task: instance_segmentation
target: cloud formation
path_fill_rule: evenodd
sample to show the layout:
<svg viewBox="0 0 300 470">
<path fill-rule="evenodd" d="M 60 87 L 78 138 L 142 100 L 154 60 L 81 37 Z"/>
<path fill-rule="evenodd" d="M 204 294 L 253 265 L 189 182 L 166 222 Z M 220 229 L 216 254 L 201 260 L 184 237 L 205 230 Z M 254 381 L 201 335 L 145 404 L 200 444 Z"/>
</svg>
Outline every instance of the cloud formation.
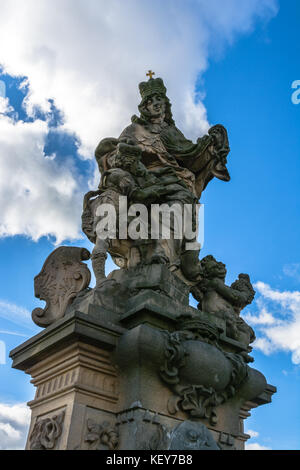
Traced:
<svg viewBox="0 0 300 470">
<path fill-rule="evenodd" d="M 246 443 L 245 448 L 245 450 L 249 451 L 254 450 L 254 451 L 259 450 L 263 451 L 266 450 L 272 450 L 271 448 L 264 446 L 258 443 Z"/>
<path fill-rule="evenodd" d="M 5 301 L 0 299 L 0 318 L 7 320 L 16 324 L 19 326 L 25 327 L 31 330 L 33 329 L 33 325 L 31 317 L 31 313 L 26 309 L 10 302 Z M 7 334 L 11 334 L 22 335 L 22 333 L 3 331 L 1 332 Z"/>
<path fill-rule="evenodd" d="M 275 352 L 285 351 L 291 354 L 291 359 L 294 364 L 300 365 L 300 291 L 281 291 L 271 288 L 269 285 L 259 281 L 255 286 L 260 296 L 257 303 L 259 310 L 258 315 L 252 315 L 250 314 L 244 315 L 245 320 L 256 327 L 257 339 L 254 344 L 254 347 L 269 355 Z M 269 311 L 273 311 L 272 315 Z"/>
<path fill-rule="evenodd" d="M 272 450 L 270 447 L 264 446 L 260 444 L 257 442 L 251 442 L 247 441 L 245 445 L 245 450 Z M 250 439 L 256 439 L 259 437 L 259 433 L 257 431 L 251 430 L 250 429 L 245 431 L 250 437 Z"/>
<path fill-rule="evenodd" d="M 53 235 L 59 244 L 65 238 L 73 239 L 78 238 L 78 227 L 81 211 L 81 202 L 82 196 L 76 182 L 76 176 L 72 167 L 72 161 L 57 162 L 55 155 L 47 158 L 44 153 L 45 140 L 49 132 L 47 122 L 38 119 L 33 122 L 16 121 L 11 117 L 4 115 L 0 116 L 0 237 L 22 234 L 37 240 L 44 235 Z"/>
<path fill-rule="evenodd" d="M 283 271 L 286 276 L 290 277 L 296 281 L 296 282 L 300 282 L 300 263 L 290 263 L 292 264 L 288 264 L 283 267 Z"/>
<path fill-rule="evenodd" d="M 49 112 L 51 98 L 64 114 L 63 130 L 76 134 L 80 141 L 79 151 L 84 158 L 90 158 L 100 138 L 118 135 L 136 111 L 139 100 L 137 83 L 146 78 L 144 74 L 150 67 L 166 81 L 169 96 L 174 103 L 173 109 L 176 122 L 188 137 L 195 138 L 206 132 L 209 126 L 205 107 L 195 92 L 196 79 L 207 69 L 209 58 L 232 43 L 239 35 L 251 31 L 258 20 L 267 21 L 277 13 L 277 0 L 226 0 L 226 8 L 220 8 L 220 0 L 194 0 L 188 3 L 177 0 L 154 1 L 136 0 L 88 0 L 83 2 L 70 0 L 2 0 L 0 22 L 0 64 L 10 76 L 26 76 L 29 91 L 25 103 L 27 113 L 35 118 L 37 106 Z M 25 234 L 36 240 L 44 234 L 53 234 L 59 240 L 78 236 L 78 215 L 80 207 L 75 188 L 76 179 L 68 164 L 58 165 L 55 159 L 45 159 L 42 150 L 47 130 L 47 123 L 36 120 L 31 123 L 14 123 L 1 115 L 0 120 L 0 185 L 1 235 Z M 10 191 L 7 181 L 12 178 Z"/>
<path fill-rule="evenodd" d="M 21 403 L 12 405 L 3 403 L 0 403 L 0 450 L 23 450 L 25 447 L 28 430 L 30 422 L 30 410 L 25 403 Z"/>
</svg>

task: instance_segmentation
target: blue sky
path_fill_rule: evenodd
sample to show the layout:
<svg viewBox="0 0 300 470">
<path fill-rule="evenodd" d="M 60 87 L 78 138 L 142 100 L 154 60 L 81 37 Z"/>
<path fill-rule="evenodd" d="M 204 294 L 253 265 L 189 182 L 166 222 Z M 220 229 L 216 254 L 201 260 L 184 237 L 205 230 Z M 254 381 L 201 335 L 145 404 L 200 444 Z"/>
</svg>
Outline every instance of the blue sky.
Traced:
<svg viewBox="0 0 300 470">
<path fill-rule="evenodd" d="M 27 49 L 5 28 L 8 52 L 0 47 L 1 80 L 5 82 L 7 100 L 2 102 L 0 113 L 0 339 L 6 346 L 6 364 L 0 364 L 0 439 L 4 448 L 17 448 L 23 445 L 28 415 L 22 403 L 32 399 L 34 390 L 27 375 L 11 369 L 8 351 L 41 330 L 30 321 L 30 311 L 41 304 L 33 294 L 33 279 L 56 243 L 92 247 L 79 230 L 82 194 L 96 185 L 98 177 L 93 160 L 93 150 L 101 138 L 111 135 L 118 136 L 138 104 L 137 86 L 150 66 L 165 80 L 178 126 L 191 138 L 204 133 L 209 124 L 223 123 L 228 129 L 231 148 L 227 166 L 233 179 L 227 184 L 216 179 L 208 185 L 202 200 L 205 204 L 205 243 L 201 256 L 212 254 L 227 265 L 229 284 L 242 272 L 248 272 L 257 289 L 256 300 L 243 314 L 255 329 L 258 339 L 254 346 L 255 367 L 264 373 L 269 383 L 279 387 L 272 404 L 254 410 L 245 427 L 253 434 L 248 448 L 299 449 L 300 423 L 300 255 L 298 243 L 300 236 L 299 210 L 300 206 L 299 176 L 300 172 L 300 106 L 292 103 L 292 82 L 300 80 L 299 41 L 300 4 L 297 0 L 249 2 L 228 1 L 221 12 L 216 0 L 205 6 L 201 0 L 188 2 L 184 7 L 178 2 L 166 2 L 158 15 L 155 3 L 130 1 L 135 8 L 134 13 L 126 13 L 134 34 L 120 30 L 122 7 L 117 1 L 121 13 L 104 12 L 115 21 L 105 23 L 107 35 L 101 36 L 98 27 L 93 31 L 93 0 L 88 1 L 89 9 L 69 14 L 70 3 L 66 0 L 62 3 L 63 17 L 76 50 L 73 57 L 68 45 L 51 33 L 55 27 L 60 35 L 60 21 L 47 0 L 43 0 L 37 12 L 28 0 L 27 19 L 18 31 Z M 108 57 L 95 50 L 95 37 L 109 53 Z M 140 21 L 146 14 L 149 21 L 142 36 Z M 15 12 L 7 5 L 3 16 L 6 20 Z M 83 17 L 80 28 L 75 28 L 77 14 Z M 201 29 L 193 22 L 195 18 L 201 23 Z M 163 21 L 172 18 L 164 29 Z M 152 42 L 147 38 L 152 30 Z M 171 39 L 165 44 L 166 34 Z M 136 37 L 142 38 L 136 46 Z"/>
</svg>

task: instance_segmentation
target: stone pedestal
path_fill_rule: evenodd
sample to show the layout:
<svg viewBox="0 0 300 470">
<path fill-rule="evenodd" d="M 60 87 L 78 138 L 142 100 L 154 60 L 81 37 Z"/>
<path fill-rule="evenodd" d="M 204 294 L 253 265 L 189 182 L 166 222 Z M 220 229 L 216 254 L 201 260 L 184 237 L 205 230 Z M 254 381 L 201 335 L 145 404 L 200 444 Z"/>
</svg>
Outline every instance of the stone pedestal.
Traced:
<svg viewBox="0 0 300 470">
<path fill-rule="evenodd" d="M 221 319 L 214 318 L 187 305 L 182 305 L 160 293 L 144 290 L 130 300 L 116 323 L 116 312 L 108 312 L 96 306 L 90 306 L 90 313 L 72 312 L 11 352 L 13 367 L 24 371 L 32 376 L 32 382 L 36 387 L 35 399 L 28 403 L 32 411 L 32 416 L 26 449 L 115 449 L 124 450 L 147 449 L 157 450 L 170 449 L 243 449 L 248 436 L 243 431 L 243 420 L 248 417 L 251 408 L 268 403 L 276 389 L 268 384 L 263 376 L 238 358 L 246 352 L 243 344 L 226 337 Z"/>
<path fill-rule="evenodd" d="M 269 402 L 276 389 L 267 384 L 265 377 L 249 365 L 252 361 L 250 344 L 255 340 L 254 330 L 240 317 L 241 311 L 253 301 L 255 293 L 248 274 L 241 273 L 233 284 L 226 285 L 226 266 L 210 255 L 200 260 L 195 235 L 199 226 L 197 219 L 197 205 L 206 186 L 215 177 L 227 182 L 231 179 L 226 166 L 230 148 L 226 129 L 220 124 L 214 126 L 194 144 L 176 128 L 162 78 L 153 79 L 151 71 L 149 81 L 139 84 L 142 100 L 139 106 L 141 117 L 135 116 L 119 138 L 104 138 L 94 152 L 102 176 L 98 189 L 87 193 L 83 200 L 82 230 L 94 246 L 92 254 L 80 247 L 59 247 L 49 255 L 34 282 L 36 297 L 46 302 L 45 308 L 36 308 L 32 313 L 33 321 L 46 330 L 11 352 L 14 367 L 29 373 L 36 388 L 36 396 L 30 403 L 32 417 L 26 449 L 213 450 L 243 449 L 248 436 L 243 432 L 243 422 L 252 408 Z M 108 253 L 120 268 L 105 276 L 105 262 Z M 97 287 L 89 289 L 91 274 L 84 262 L 91 257 Z M 198 310 L 189 306 L 190 292 L 198 302 Z"/>
<path fill-rule="evenodd" d="M 117 371 L 112 362 L 112 354 L 119 337 L 123 332 L 123 328 L 98 319 L 93 316 L 76 312 L 65 317 L 10 353 L 13 360 L 13 367 L 20 369 L 31 375 L 33 383 L 36 387 L 35 399 L 28 403 L 32 411 L 32 418 L 26 448 L 31 449 L 36 448 L 75 449 L 88 448 L 88 444 L 85 440 L 88 433 L 88 419 L 101 423 L 115 423 L 119 399 L 119 380 Z"/>
</svg>

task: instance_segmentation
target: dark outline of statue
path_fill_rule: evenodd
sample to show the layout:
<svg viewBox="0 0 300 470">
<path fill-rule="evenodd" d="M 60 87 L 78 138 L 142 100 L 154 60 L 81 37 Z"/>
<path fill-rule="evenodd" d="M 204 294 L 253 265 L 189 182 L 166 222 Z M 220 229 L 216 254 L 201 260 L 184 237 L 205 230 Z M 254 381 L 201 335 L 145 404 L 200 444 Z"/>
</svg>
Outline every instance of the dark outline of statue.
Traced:
<svg viewBox="0 0 300 470">
<path fill-rule="evenodd" d="M 117 218 L 120 218 L 119 195 L 127 196 L 129 203 L 159 204 L 165 203 L 170 206 L 175 203 L 181 204 L 188 203 L 195 205 L 200 199 L 203 191 L 211 180 L 215 177 L 228 182 L 230 177 L 226 167 L 227 156 L 230 151 L 226 129 L 221 125 L 212 126 L 206 135 L 200 138 L 194 143 L 184 137 L 175 125 L 172 114 L 170 101 L 166 93 L 167 91 L 161 78 L 151 78 L 146 82 L 140 83 L 139 88 L 142 99 L 139 105 L 140 116 L 133 115 L 131 124 L 123 130 L 119 138 L 104 138 L 97 147 L 95 154 L 101 176 L 100 184 L 97 191 L 91 191 L 85 195 L 82 219 L 82 230 L 95 246 L 92 255 L 92 262 L 98 286 L 105 280 L 105 262 L 108 251 L 118 266 L 128 268 L 143 264 L 166 264 L 188 284 L 195 285 L 201 278 L 201 265 L 199 261 L 199 250 L 186 249 L 186 239 L 182 239 L 181 243 L 174 239 L 167 242 L 163 240 L 151 241 L 119 240 L 117 235 L 115 239 L 99 239 L 96 228 L 100 218 L 95 215 L 100 204 L 112 204 L 116 210 Z"/>
</svg>

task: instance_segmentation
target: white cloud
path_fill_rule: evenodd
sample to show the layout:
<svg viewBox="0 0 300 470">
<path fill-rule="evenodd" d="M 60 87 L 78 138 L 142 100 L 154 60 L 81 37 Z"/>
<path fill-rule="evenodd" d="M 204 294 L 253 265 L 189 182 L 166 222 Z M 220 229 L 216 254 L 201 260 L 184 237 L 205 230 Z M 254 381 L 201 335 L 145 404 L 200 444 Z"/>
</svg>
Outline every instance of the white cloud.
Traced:
<svg viewBox="0 0 300 470">
<path fill-rule="evenodd" d="M 276 320 L 272 314 L 268 312 L 266 308 L 262 307 L 260 311 L 258 316 L 254 316 L 248 313 L 244 315 L 244 319 L 253 325 L 270 325 L 276 323 Z"/>
<path fill-rule="evenodd" d="M 197 77 L 206 70 L 209 58 L 218 50 L 223 49 L 241 34 L 252 30 L 257 19 L 268 20 L 277 13 L 277 0 L 226 0 L 226 8 L 220 7 L 220 0 L 194 0 L 188 3 L 177 0 L 126 0 L 88 0 L 84 1 L 62 0 L 2 0 L 0 22 L 0 63 L 11 76 L 28 76 L 29 94 L 26 100 L 27 112 L 33 114 L 36 105 L 49 110 L 49 98 L 54 99 L 57 107 L 63 111 L 65 118 L 64 128 L 77 135 L 81 141 L 80 152 L 85 157 L 90 158 L 99 140 L 104 137 L 118 135 L 136 111 L 139 100 L 137 83 L 145 78 L 145 71 L 151 68 L 165 80 L 178 126 L 191 138 L 196 138 L 208 130 L 207 111 L 194 92 Z M 0 186 L 1 235 L 25 234 L 36 240 L 44 234 L 53 234 L 59 241 L 66 237 L 73 238 L 78 235 L 80 203 L 75 193 L 76 182 L 67 163 L 60 165 L 44 158 L 42 150 L 47 128 L 46 124 L 39 121 L 29 124 L 19 123 L 15 125 L 9 120 L 1 119 L 0 136 Z"/>
<path fill-rule="evenodd" d="M 10 112 L 13 108 L 9 105 L 9 102 L 8 98 L 1 96 L 0 97 L 0 115 L 3 114 Z"/>
<path fill-rule="evenodd" d="M 279 290 L 273 289 L 267 284 L 260 282 L 255 283 L 255 287 L 264 298 L 273 301 L 275 301 L 285 308 L 289 308 L 293 310 L 296 308 L 298 311 L 298 305 L 300 302 L 300 292 L 296 291 L 286 291 L 280 292 Z"/>
<path fill-rule="evenodd" d="M 245 448 L 245 450 L 249 451 L 262 450 L 272 450 L 271 448 L 261 445 L 258 443 L 246 443 Z"/>
<path fill-rule="evenodd" d="M 250 438 L 255 438 L 259 436 L 259 433 L 256 431 L 251 430 L 247 430 L 246 433 L 246 434 L 250 435 Z"/>
<path fill-rule="evenodd" d="M 16 324 L 20 326 L 23 326 L 32 330 L 34 326 L 33 325 L 31 317 L 31 313 L 26 309 L 10 302 L 5 301 L 0 299 L 0 318 L 7 320 Z M 9 334 L 17 334 L 21 335 L 21 333 L 16 333 L 12 332 Z M 2 333 L 10 333 L 6 331 L 2 331 Z"/>
<path fill-rule="evenodd" d="M 78 238 L 81 210 L 81 203 L 82 195 L 76 186 L 76 181 L 72 167 L 72 163 L 66 160 L 62 163 L 57 162 L 55 158 L 47 158 L 44 154 L 45 139 L 48 132 L 47 123 L 40 120 L 26 123 L 21 121 L 16 122 L 8 116 L 0 115 L 0 208 L 1 212 L 0 225 L 0 237 L 11 235 L 23 234 L 36 240 L 45 235 L 52 235 L 56 238 L 58 243 L 67 238 Z"/>
<path fill-rule="evenodd" d="M 290 277 L 297 281 L 298 283 L 300 280 L 300 263 L 292 263 L 288 264 L 283 267 L 283 271 L 285 275 Z"/>
<path fill-rule="evenodd" d="M 6 86 L 4 82 L 5 81 L 0 80 L 0 98 L 5 98 L 6 94 Z"/>
<path fill-rule="evenodd" d="M 245 450 L 272 450 L 271 448 L 264 446 L 256 442 L 253 443 L 248 441 L 245 445 Z M 251 430 L 250 429 L 245 431 L 246 433 L 246 434 L 250 435 L 250 439 L 256 439 L 259 437 L 259 433 L 257 431 Z"/>
<path fill-rule="evenodd" d="M 0 403 L 0 450 L 16 450 L 25 448 L 27 434 L 30 422 L 30 411 L 25 403 L 21 403 L 12 405 L 3 403 Z"/>
<path fill-rule="evenodd" d="M 0 334 L 11 335 L 15 336 L 26 337 L 26 338 L 30 336 L 19 332 L 18 332 L 7 330 L 0 330 Z M 0 315 L 1 317 L 1 313 Z"/>
<path fill-rule="evenodd" d="M 276 0 L 244 0 L 242 4 L 237 0 L 226 0 L 226 8 L 220 8 L 220 0 L 184 2 L 177 0 L 154 1 L 129 0 L 125 2 L 120 0 L 88 0 L 84 2 L 69 0 L 33 0 L 5 0 L 1 5 L 0 38 L 0 60 L 10 74 L 28 75 L 31 93 L 27 103 L 29 110 L 36 104 L 48 107 L 47 98 L 54 98 L 58 107 L 64 111 L 67 119 L 66 126 L 79 135 L 83 144 L 82 151 L 91 152 L 100 138 L 111 134 L 118 135 L 121 129 L 128 121 L 130 113 L 135 111 L 137 100 L 137 82 L 145 78 L 144 73 L 150 66 L 166 80 L 172 97 L 176 98 L 176 113 L 180 122 L 186 124 L 184 130 L 196 137 L 207 129 L 206 113 L 202 107 L 194 104 L 194 88 L 197 75 L 206 69 L 212 45 L 223 46 L 232 42 L 238 33 L 244 33 L 252 29 L 254 22 L 257 18 L 268 19 L 276 14 Z M 189 119 L 190 114 L 198 116 L 195 122 Z"/>
<path fill-rule="evenodd" d="M 278 351 L 283 351 L 291 353 L 291 359 L 294 364 L 300 364 L 300 291 L 281 291 L 271 288 L 269 285 L 259 281 L 254 285 L 260 295 L 258 304 L 260 311 L 258 316 L 246 315 L 245 317 L 249 323 L 257 326 L 257 339 L 253 345 L 268 355 Z M 270 310 L 274 311 L 272 315 L 267 312 Z"/>
</svg>

